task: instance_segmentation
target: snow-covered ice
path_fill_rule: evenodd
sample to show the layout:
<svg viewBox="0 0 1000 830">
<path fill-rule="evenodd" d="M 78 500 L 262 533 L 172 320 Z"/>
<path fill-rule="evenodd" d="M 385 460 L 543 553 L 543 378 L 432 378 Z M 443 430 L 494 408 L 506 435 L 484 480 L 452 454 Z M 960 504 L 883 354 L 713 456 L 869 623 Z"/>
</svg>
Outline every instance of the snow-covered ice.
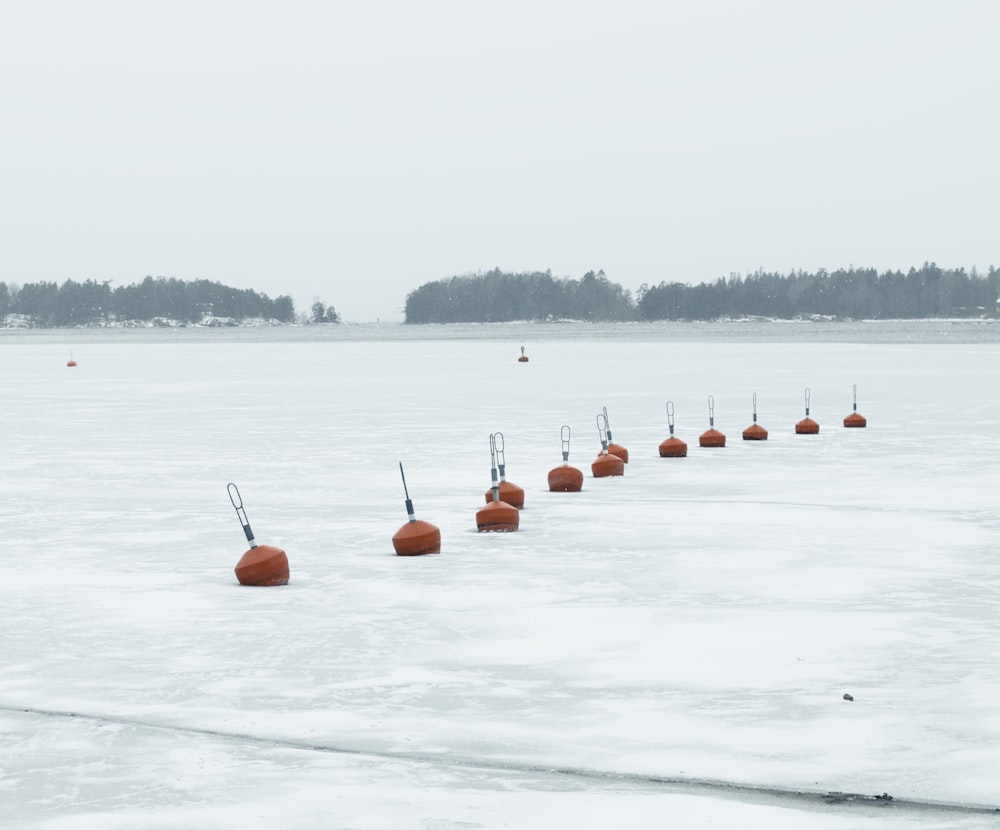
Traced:
<svg viewBox="0 0 1000 830">
<path fill-rule="evenodd" d="M 966 324 L 956 342 L 923 342 L 916 322 L 902 339 L 872 325 L 837 343 L 824 326 L 789 329 L 762 323 L 737 335 L 677 327 L 502 326 L 417 329 L 131 332 L 0 332 L 0 522 L 4 587 L 0 618 L 0 826 L 22 828 L 295 828 L 696 827 L 995 827 L 1000 806 L 1000 601 L 999 554 L 1000 356 L 994 326 Z M 477 534 L 474 517 L 490 484 L 489 433 L 504 434 L 508 478 L 527 491 L 518 533 Z M 281 588 L 242 588 L 232 572 L 247 544 L 225 489 L 237 482 L 257 540 L 287 550 L 292 581 Z M 390 536 L 406 522 L 400 460 L 418 516 L 441 527 L 440 556 L 395 557 Z M 622 478 L 592 479 L 601 408 L 631 459 Z M 582 493 L 549 493 L 545 475 L 559 463 L 562 424 L 572 427 L 570 462 L 587 474 Z M 660 459 L 669 399 L 688 458 Z M 726 448 L 702 449 L 710 394 Z M 744 443 L 754 392 L 769 441 Z M 795 435 L 807 388 L 819 435 Z M 855 386 L 867 429 L 843 429 Z M 893 796 L 844 804 L 820 796 L 835 792 Z"/>
</svg>

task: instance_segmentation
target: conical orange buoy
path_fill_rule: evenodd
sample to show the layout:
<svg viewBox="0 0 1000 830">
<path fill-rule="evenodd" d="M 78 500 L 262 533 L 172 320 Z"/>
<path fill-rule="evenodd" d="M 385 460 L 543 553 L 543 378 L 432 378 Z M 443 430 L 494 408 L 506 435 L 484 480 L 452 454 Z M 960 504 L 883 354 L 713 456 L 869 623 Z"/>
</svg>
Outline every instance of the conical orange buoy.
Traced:
<svg viewBox="0 0 1000 830">
<path fill-rule="evenodd" d="M 619 444 L 613 442 L 612 434 L 608 417 L 607 408 L 603 407 L 603 412 L 605 419 L 607 438 L 607 447 L 608 453 L 615 455 L 621 458 L 626 465 L 629 460 L 629 456 L 627 448 Z"/>
<path fill-rule="evenodd" d="M 497 458 L 497 449 L 496 434 L 490 434 L 491 459 L 493 463 L 491 470 L 492 485 L 491 492 L 492 500 L 476 514 L 477 528 L 478 532 L 510 532 L 517 531 L 519 526 L 519 513 L 517 508 L 501 500 L 500 496 L 496 462 Z"/>
<path fill-rule="evenodd" d="M 725 447 L 726 437 L 721 431 L 714 428 L 714 397 L 710 394 L 708 399 L 710 419 L 710 428 L 699 436 L 699 445 L 702 447 Z"/>
<path fill-rule="evenodd" d="M 569 425 L 562 425 L 561 430 L 561 439 L 563 464 L 549 471 L 547 480 L 550 492 L 579 492 L 582 488 L 584 476 L 581 470 L 568 464 L 569 451 L 570 429 Z"/>
<path fill-rule="evenodd" d="M 795 430 L 796 434 L 817 434 L 819 431 L 819 424 L 809 417 L 810 403 L 810 390 L 807 386 L 805 390 L 805 413 L 806 417 L 795 424 Z"/>
<path fill-rule="evenodd" d="M 852 413 L 845 417 L 843 422 L 845 427 L 854 428 L 864 428 L 867 424 L 866 418 L 857 412 L 857 400 L 856 385 L 854 385 L 854 400 Z"/>
<path fill-rule="evenodd" d="M 502 433 L 496 432 L 491 437 L 495 444 L 500 479 L 499 484 L 499 499 L 518 509 L 523 508 L 525 496 L 523 488 L 505 479 L 505 459 L 503 437 Z M 493 499 L 492 487 L 485 494 L 485 501 L 489 504 Z"/>
<path fill-rule="evenodd" d="M 240 584 L 254 586 L 275 586 L 287 584 L 289 580 L 289 568 L 287 556 L 284 550 L 270 545 L 258 545 L 255 540 L 244 510 L 238 489 L 234 483 L 229 483 L 227 489 L 250 546 L 235 566 L 235 574 Z"/>
<path fill-rule="evenodd" d="M 607 437 L 607 419 L 605 414 L 597 414 L 597 422 L 602 449 L 598 457 L 591 465 L 592 473 L 595 478 L 619 476 L 623 476 L 625 463 L 622 458 L 609 452 Z"/>
<path fill-rule="evenodd" d="M 276 586 L 288 584 L 289 579 L 289 567 L 285 550 L 269 545 L 255 545 L 245 552 L 235 567 L 235 574 L 240 584 L 252 586 Z"/>
<path fill-rule="evenodd" d="M 742 434 L 743 440 L 749 440 L 760 441 L 767 440 L 768 434 L 767 430 L 757 423 L 757 397 L 755 392 L 753 395 L 753 424 L 745 429 Z"/>
<path fill-rule="evenodd" d="M 412 502 L 409 497 L 402 465 L 400 461 L 400 471 L 403 482 L 408 522 L 401 527 L 392 537 L 392 543 L 398 556 L 409 556 L 440 553 L 441 535 L 439 528 L 428 522 L 415 518 Z"/>
<path fill-rule="evenodd" d="M 525 363 L 529 361 L 529 358 L 524 354 L 525 350 L 524 346 L 521 346 L 521 354 L 518 359 L 518 362 Z"/>
<path fill-rule="evenodd" d="M 674 436 L 674 407 L 672 401 L 668 401 L 666 406 L 670 436 L 660 444 L 658 449 L 660 457 L 685 457 L 687 453 L 687 444 L 680 439 Z"/>
<path fill-rule="evenodd" d="M 594 478 L 624 476 L 624 461 L 616 455 L 604 451 L 591 465 L 592 474 Z"/>
<path fill-rule="evenodd" d="M 519 524 L 519 513 L 517 509 L 500 500 L 491 502 L 477 512 L 476 516 L 477 528 L 478 532 L 513 532 L 518 530 Z"/>
</svg>

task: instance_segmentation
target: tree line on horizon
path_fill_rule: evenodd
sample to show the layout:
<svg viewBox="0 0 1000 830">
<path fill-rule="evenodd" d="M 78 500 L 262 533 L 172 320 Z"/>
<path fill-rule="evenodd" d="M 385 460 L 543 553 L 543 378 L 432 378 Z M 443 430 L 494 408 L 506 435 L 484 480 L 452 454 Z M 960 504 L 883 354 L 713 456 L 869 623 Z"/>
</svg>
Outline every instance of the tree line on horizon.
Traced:
<svg viewBox="0 0 1000 830">
<path fill-rule="evenodd" d="M 927 262 L 920 269 L 912 268 L 906 273 L 862 268 L 783 273 L 758 271 L 744 277 L 736 274 L 716 281 L 692 285 L 675 281 L 641 286 L 636 300 L 621 286 L 608 280 L 603 271 L 589 271 L 580 279 L 554 278 L 550 272 L 506 273 L 496 269 L 484 274 L 457 276 L 426 283 L 408 294 L 405 307 L 405 323 L 499 322 L 568 319 L 601 322 L 646 320 L 700 321 L 755 316 L 785 319 L 816 316 L 857 319 L 889 319 L 996 316 L 1000 291 L 1000 272 L 991 265 L 985 277 L 974 269 L 944 269 Z"/>
<path fill-rule="evenodd" d="M 180 279 L 148 276 L 141 282 L 111 289 L 109 281 L 88 280 L 81 283 L 69 279 L 59 286 L 54 282 L 27 283 L 19 287 L 0 282 L 0 322 L 9 315 L 21 315 L 40 327 L 96 325 L 117 321 L 145 321 L 165 319 L 194 324 L 207 316 L 240 320 L 259 318 L 289 323 L 296 319 L 292 297 L 282 295 L 273 300 L 267 295 L 248 289 L 238 289 L 207 280 L 184 281 Z M 324 307 L 324 322 L 337 320 L 326 319 L 327 311 Z"/>
</svg>

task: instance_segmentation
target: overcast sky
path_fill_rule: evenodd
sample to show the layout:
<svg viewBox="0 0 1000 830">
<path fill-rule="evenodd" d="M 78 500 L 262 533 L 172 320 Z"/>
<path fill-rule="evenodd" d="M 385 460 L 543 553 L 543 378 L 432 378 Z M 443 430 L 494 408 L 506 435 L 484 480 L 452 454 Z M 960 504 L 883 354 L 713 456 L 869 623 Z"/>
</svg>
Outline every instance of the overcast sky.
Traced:
<svg viewBox="0 0 1000 830">
<path fill-rule="evenodd" d="M 401 320 L 406 294 L 426 281 L 492 269 L 543 270 L 572 278 L 597 268 L 628 289 L 666 281 L 699 282 L 741 272 L 862 266 L 905 270 L 931 260 L 944 267 L 1000 267 L 1000 1 L 976 0 L 625 2 L 309 2 L 45 2 L 4 3 L 0 26 L 0 281 L 11 283 L 96 279 L 123 286 L 150 275 L 214 281 L 292 297 L 301 312 L 317 299 L 335 306 L 346 321 Z"/>
</svg>

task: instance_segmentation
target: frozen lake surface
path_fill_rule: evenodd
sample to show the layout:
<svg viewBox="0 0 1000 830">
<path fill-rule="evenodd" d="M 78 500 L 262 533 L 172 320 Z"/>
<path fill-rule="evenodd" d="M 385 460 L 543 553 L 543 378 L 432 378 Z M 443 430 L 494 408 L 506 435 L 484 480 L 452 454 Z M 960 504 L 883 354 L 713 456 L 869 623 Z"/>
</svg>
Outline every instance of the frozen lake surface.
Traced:
<svg viewBox="0 0 1000 830">
<path fill-rule="evenodd" d="M 1000 577 L 998 326 L 942 321 L 923 324 L 632 326 L 359 327 L 246 330 L 0 332 L 0 513 L 5 591 L 0 617 L 0 826 L 16 828 L 210 828 L 789 827 L 996 827 L 1000 817 Z M 247 545 L 225 489 L 236 481 L 257 540 L 287 551 L 292 581 L 276 589 L 240 587 L 232 571 Z M 527 492 L 517 534 L 478 534 L 475 519 L 490 483 L 489 434 L 505 437 L 507 477 Z M 398 463 L 403 462 L 417 516 L 441 527 L 440 556 L 395 557 L 390 537 L 407 521 Z M 622 478 L 593 479 L 589 469 L 600 448 L 595 418 L 604 406 L 631 459 Z M 581 493 L 549 493 L 546 472 L 561 463 L 560 426 L 571 426 L 570 462 L 587 474 Z M 661 459 L 670 399 L 687 458 Z M 697 437 L 709 427 L 708 395 L 727 447 L 700 448 Z M 755 392 L 767 442 L 743 442 Z M 807 388 L 819 435 L 795 435 Z M 843 429 L 855 386 L 867 429 Z"/>
</svg>

